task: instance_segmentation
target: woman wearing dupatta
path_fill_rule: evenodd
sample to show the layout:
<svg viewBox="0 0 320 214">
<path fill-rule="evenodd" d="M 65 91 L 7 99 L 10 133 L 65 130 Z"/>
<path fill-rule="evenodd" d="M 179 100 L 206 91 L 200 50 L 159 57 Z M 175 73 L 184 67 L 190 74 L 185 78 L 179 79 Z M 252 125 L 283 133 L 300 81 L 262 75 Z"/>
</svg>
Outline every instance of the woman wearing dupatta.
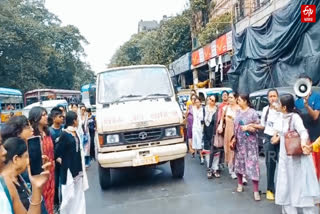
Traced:
<svg viewBox="0 0 320 214">
<path fill-rule="evenodd" d="M 77 132 L 78 128 L 78 115 L 74 112 L 67 112 L 66 119 L 66 125 L 67 129 L 63 131 L 59 139 L 56 150 L 56 154 L 57 160 L 61 165 L 61 181 L 62 201 L 60 210 L 60 214 L 71 214 L 69 213 L 85 214 L 86 212 L 85 194 L 84 193 L 88 188 L 88 182 L 85 169 L 84 162 L 84 154 L 81 139 Z"/>
<path fill-rule="evenodd" d="M 234 171 L 237 175 L 238 179 L 238 183 L 237 192 L 244 192 L 243 183 L 243 176 L 247 176 L 247 178 L 251 179 L 253 184 L 254 200 L 260 202 L 261 198 L 259 191 L 260 168 L 259 161 L 258 136 L 255 129 L 249 125 L 254 124 L 259 124 L 259 118 L 257 113 L 251 106 L 249 98 L 249 95 L 240 95 L 238 99 L 238 103 L 240 107 L 238 111 L 234 120 L 234 137 L 231 143 L 233 146 L 236 140 L 235 148 L 235 152 Z"/>
</svg>

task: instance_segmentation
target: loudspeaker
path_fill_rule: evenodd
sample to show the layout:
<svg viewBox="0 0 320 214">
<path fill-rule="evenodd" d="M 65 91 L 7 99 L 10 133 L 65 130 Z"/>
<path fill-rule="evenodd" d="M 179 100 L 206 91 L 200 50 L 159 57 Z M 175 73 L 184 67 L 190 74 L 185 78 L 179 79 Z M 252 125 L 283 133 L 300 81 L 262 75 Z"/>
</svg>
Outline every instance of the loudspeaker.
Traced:
<svg viewBox="0 0 320 214">
<path fill-rule="evenodd" d="M 295 94 L 299 97 L 305 97 L 309 95 L 311 91 L 312 87 L 311 83 L 308 79 L 304 78 L 302 78 L 298 80 L 297 81 L 294 86 L 294 90 Z"/>
</svg>

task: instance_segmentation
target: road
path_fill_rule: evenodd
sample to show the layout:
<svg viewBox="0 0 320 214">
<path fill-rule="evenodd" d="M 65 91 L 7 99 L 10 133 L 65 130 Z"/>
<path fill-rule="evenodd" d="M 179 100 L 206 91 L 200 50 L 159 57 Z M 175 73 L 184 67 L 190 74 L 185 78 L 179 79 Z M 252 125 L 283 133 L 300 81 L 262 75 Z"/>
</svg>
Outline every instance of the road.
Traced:
<svg viewBox="0 0 320 214">
<path fill-rule="evenodd" d="M 185 175 L 183 179 L 176 180 L 171 177 L 171 172 L 169 163 L 151 168 L 141 168 L 112 171 L 113 187 L 106 191 L 102 191 L 99 185 L 97 163 L 93 164 L 88 170 L 88 175 L 90 188 L 86 193 L 87 214 L 102 214 L 106 213 L 129 214 L 133 213 L 146 214 L 171 214 L 175 213 L 192 214 L 198 213 L 237 214 L 270 214 L 281 213 L 280 207 L 265 199 L 265 194 L 262 195 L 262 201 L 256 203 L 253 199 L 252 186 L 250 182 L 245 188 L 245 192 L 241 193 L 235 192 L 237 181 L 231 179 L 226 170 L 222 172 L 221 178 L 215 178 L 209 181 L 206 176 L 206 167 L 199 164 L 199 159 L 192 159 L 188 154 L 186 161 Z M 261 158 L 261 179 L 260 188 L 262 192 L 265 192 L 266 180 L 264 164 L 263 158 Z"/>
</svg>

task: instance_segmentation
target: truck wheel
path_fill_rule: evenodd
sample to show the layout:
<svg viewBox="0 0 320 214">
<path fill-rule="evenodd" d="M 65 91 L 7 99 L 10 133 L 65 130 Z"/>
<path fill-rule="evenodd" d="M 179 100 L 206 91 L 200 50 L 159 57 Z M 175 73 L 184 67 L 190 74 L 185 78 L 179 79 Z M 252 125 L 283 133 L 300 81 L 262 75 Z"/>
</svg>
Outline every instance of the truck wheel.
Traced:
<svg viewBox="0 0 320 214">
<path fill-rule="evenodd" d="M 173 177 L 176 178 L 183 178 L 184 174 L 184 158 L 185 157 L 174 160 L 171 160 L 170 163 L 172 174 Z"/>
<path fill-rule="evenodd" d="M 104 190 L 108 189 L 111 185 L 111 173 L 109 168 L 104 168 L 99 165 L 99 180 L 101 189 Z"/>
</svg>

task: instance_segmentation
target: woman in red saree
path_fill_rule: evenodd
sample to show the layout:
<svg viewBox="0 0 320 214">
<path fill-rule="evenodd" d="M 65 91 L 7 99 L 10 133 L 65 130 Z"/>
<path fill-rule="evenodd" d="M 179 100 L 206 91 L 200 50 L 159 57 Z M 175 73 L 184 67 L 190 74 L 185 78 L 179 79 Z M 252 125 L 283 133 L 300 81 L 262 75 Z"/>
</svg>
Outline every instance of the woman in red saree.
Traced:
<svg viewBox="0 0 320 214">
<path fill-rule="evenodd" d="M 48 115 L 46 109 L 45 109 L 41 107 L 34 107 L 30 110 L 29 115 L 29 120 L 34 130 L 34 135 L 37 136 L 41 136 L 42 140 L 42 153 L 47 156 L 53 167 L 51 167 L 50 172 L 49 180 L 48 180 L 43 189 L 43 195 L 48 213 L 49 214 L 53 214 L 54 212 L 55 179 L 54 168 L 54 147 L 48 128 Z"/>
</svg>

